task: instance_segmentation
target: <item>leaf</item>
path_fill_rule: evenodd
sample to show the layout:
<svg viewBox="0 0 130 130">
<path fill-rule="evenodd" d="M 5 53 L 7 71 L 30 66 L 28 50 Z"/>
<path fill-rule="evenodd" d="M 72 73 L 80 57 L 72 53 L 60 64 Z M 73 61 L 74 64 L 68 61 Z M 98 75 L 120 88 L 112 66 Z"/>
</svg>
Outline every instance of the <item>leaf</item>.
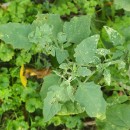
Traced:
<svg viewBox="0 0 130 130">
<path fill-rule="evenodd" d="M 105 56 L 109 54 L 110 54 L 110 50 L 102 48 L 98 48 L 96 53 L 101 56 L 107 57 Z"/>
<path fill-rule="evenodd" d="M 25 76 L 24 75 L 24 65 L 22 65 L 20 69 L 20 79 L 23 86 L 26 87 L 27 83 L 27 80 Z"/>
<path fill-rule="evenodd" d="M 108 121 L 117 126 L 123 127 L 129 129 L 130 129 L 130 105 L 128 104 L 117 104 L 119 105 L 115 105 L 111 107 L 109 107 L 106 113 L 106 117 Z"/>
<path fill-rule="evenodd" d="M 121 50 L 117 50 L 114 52 L 113 53 L 112 59 L 116 59 L 119 58 L 124 55 L 124 52 Z"/>
<path fill-rule="evenodd" d="M 63 50 L 58 48 L 56 50 L 56 57 L 59 64 L 61 64 L 69 55 L 67 50 Z"/>
<path fill-rule="evenodd" d="M 44 81 L 42 85 L 42 87 L 40 91 L 40 94 L 42 98 L 43 101 L 44 99 L 47 95 L 47 94 L 49 87 L 52 87 L 50 86 L 60 84 L 60 77 L 54 74 L 51 74 L 49 75 L 45 77 L 44 76 Z"/>
<path fill-rule="evenodd" d="M 91 75 L 92 71 L 91 73 L 91 70 L 86 67 L 79 67 L 77 71 L 77 75 L 80 76 L 84 77 L 87 76 Z"/>
<path fill-rule="evenodd" d="M 90 117 L 94 117 L 101 118 L 99 119 L 105 118 L 106 107 L 106 103 L 103 97 L 103 95 L 100 89 L 100 86 L 93 83 L 94 82 L 89 82 L 87 83 L 81 83 L 78 88 L 75 95 L 75 100 L 83 107 L 84 107 L 87 113 Z"/>
<path fill-rule="evenodd" d="M 0 39 L 4 41 L 5 43 L 10 44 L 15 48 L 22 49 L 22 48 L 25 49 L 30 49 L 32 45 L 31 41 L 30 43 L 28 39 L 28 35 L 32 30 L 31 24 L 30 26 L 29 24 L 27 25 L 16 23 L 8 23 L 6 24 L 0 25 Z"/>
<path fill-rule="evenodd" d="M 71 86 L 70 84 L 66 86 L 67 92 L 68 95 L 71 101 L 74 102 L 74 90 L 73 86 Z"/>
<path fill-rule="evenodd" d="M 120 90 L 118 95 L 114 95 L 107 98 L 107 104 L 108 102 L 109 106 L 113 106 L 113 103 L 115 105 L 116 104 L 120 104 L 125 102 L 129 100 L 128 96 L 124 95 L 121 95 L 119 94 L 123 92 Z"/>
<path fill-rule="evenodd" d="M 130 1 L 128 0 L 114 0 L 115 5 L 119 8 L 122 8 L 127 11 L 130 11 Z"/>
<path fill-rule="evenodd" d="M 125 40 L 124 37 L 115 30 L 107 26 L 104 26 L 104 28 L 106 31 L 110 41 L 112 42 L 114 46 L 121 45 L 123 44 Z"/>
<path fill-rule="evenodd" d="M 69 101 L 65 103 L 64 103 L 61 108 L 60 112 L 58 112 L 58 115 L 73 115 L 81 113 L 85 111 L 85 109 L 84 108 L 80 106 L 81 105 L 76 102 L 73 102 Z"/>
<path fill-rule="evenodd" d="M 74 43 L 80 43 L 81 41 L 89 36 L 91 31 L 90 30 L 90 26 L 91 18 L 88 16 L 82 16 L 80 17 L 76 17 L 72 18 L 70 22 L 65 22 L 63 26 L 63 31 L 66 35 L 67 39 L 67 41 Z"/>
<path fill-rule="evenodd" d="M 106 119 L 104 120 L 98 120 L 96 121 L 97 129 L 100 130 L 129 130 L 127 128 L 121 127 L 113 124 L 107 120 Z"/>
<path fill-rule="evenodd" d="M 45 24 L 43 25 L 42 25 L 38 27 L 34 28 L 36 29 L 34 30 L 28 35 L 29 41 L 36 44 L 40 44 L 42 48 L 45 48 L 47 44 L 47 43 L 51 43 L 53 41 L 51 40 L 52 34 L 52 27 L 50 25 L 46 24 Z"/>
<path fill-rule="evenodd" d="M 62 44 L 66 42 L 67 41 L 65 33 L 61 32 L 59 32 L 57 36 L 57 38 L 58 42 Z"/>
<path fill-rule="evenodd" d="M 57 93 L 57 96 L 60 101 L 65 102 L 71 100 L 73 103 L 74 101 L 74 89 L 67 81 L 63 81 L 62 83 L 58 85 L 59 84 L 50 86 L 48 90 L 50 91 L 54 91 L 52 92 Z"/>
<path fill-rule="evenodd" d="M 119 69 L 124 69 L 126 67 L 126 63 L 122 60 L 119 60 L 118 65 L 118 69 L 121 70 Z"/>
<path fill-rule="evenodd" d="M 60 84 L 53 85 L 49 87 L 49 89 L 47 90 L 51 91 L 57 95 L 55 97 L 61 102 L 63 103 L 63 102 L 69 101 L 70 99 L 74 98 L 72 97 L 73 95 L 70 95 L 70 93 L 68 93 L 67 88 L 68 87 L 67 84 L 66 84 L 64 82 L 59 85 Z M 72 91 L 71 92 L 72 92 Z M 73 93 L 72 93 L 73 94 Z M 73 100 L 74 100 L 74 99 Z"/>
<path fill-rule="evenodd" d="M 91 63 L 93 63 L 95 60 L 95 55 L 97 47 L 97 44 L 99 39 L 99 35 L 96 35 L 89 37 L 85 39 L 78 45 L 77 46 L 75 49 L 75 52 L 74 57 L 76 58 L 76 62 L 80 64 L 85 65 Z"/>
<path fill-rule="evenodd" d="M 69 92 L 68 94 L 67 87 L 68 87 L 66 83 L 65 85 L 64 81 L 63 83 L 59 85 L 60 84 L 56 84 L 49 87 L 48 90 L 46 98 L 44 100 L 44 104 L 43 113 L 46 121 L 50 120 L 51 118 L 61 110 L 61 106 L 66 102 L 72 100 L 72 94 L 71 96 Z"/>
<path fill-rule="evenodd" d="M 104 77 L 104 79 L 107 85 L 110 86 L 111 82 L 111 74 L 109 69 L 105 69 L 103 73 Z"/>
<path fill-rule="evenodd" d="M 0 59 L 5 62 L 8 61 L 10 61 L 14 55 L 14 51 L 10 46 L 6 44 L 0 43 Z"/>
<path fill-rule="evenodd" d="M 48 91 L 47 96 L 44 101 L 43 113 L 45 121 L 48 121 L 56 114 L 61 110 L 61 106 L 62 106 L 58 101 L 56 97 L 56 94 L 53 92 L 49 92 Z"/>
<path fill-rule="evenodd" d="M 35 111 L 36 109 L 41 108 L 42 108 L 42 101 L 41 103 L 40 99 L 34 98 L 30 98 L 26 100 L 26 105 L 25 106 L 27 111 L 31 113 Z"/>
<path fill-rule="evenodd" d="M 52 30 L 54 37 L 55 38 L 56 38 L 58 33 L 61 32 L 62 32 L 63 28 L 63 23 L 61 19 L 60 20 L 60 15 L 58 14 L 38 14 L 37 17 L 37 19 L 35 20 L 33 24 L 37 26 L 37 25 L 41 26 L 42 25 L 47 24 L 51 26 L 52 26 L 53 30 Z"/>
<path fill-rule="evenodd" d="M 30 62 L 31 61 L 32 55 L 28 50 L 27 52 L 24 48 L 23 51 L 22 49 L 18 55 L 17 55 L 16 59 L 16 63 L 14 63 L 18 66 L 22 66 L 22 65 Z"/>
</svg>

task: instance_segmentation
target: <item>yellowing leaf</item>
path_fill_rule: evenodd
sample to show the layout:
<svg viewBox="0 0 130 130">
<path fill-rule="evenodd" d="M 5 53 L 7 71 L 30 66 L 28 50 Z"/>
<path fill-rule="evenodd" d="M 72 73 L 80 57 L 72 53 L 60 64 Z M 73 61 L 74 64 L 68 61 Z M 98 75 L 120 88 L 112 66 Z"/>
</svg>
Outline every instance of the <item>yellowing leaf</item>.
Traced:
<svg viewBox="0 0 130 130">
<path fill-rule="evenodd" d="M 27 83 L 27 80 L 25 76 L 24 75 L 24 65 L 22 65 L 20 69 L 20 79 L 23 86 L 26 87 Z"/>
</svg>

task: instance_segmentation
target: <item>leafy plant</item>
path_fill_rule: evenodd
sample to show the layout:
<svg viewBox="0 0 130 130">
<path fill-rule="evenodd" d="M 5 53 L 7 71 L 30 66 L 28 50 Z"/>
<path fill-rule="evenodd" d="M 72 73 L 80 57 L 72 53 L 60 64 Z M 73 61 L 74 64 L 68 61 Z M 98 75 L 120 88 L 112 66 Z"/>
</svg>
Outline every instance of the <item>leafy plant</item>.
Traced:
<svg viewBox="0 0 130 130">
<path fill-rule="evenodd" d="M 1 109 L 0 107 L 1 128 L 4 129 L 48 129 L 54 126 L 62 127 L 64 123 L 66 128 L 75 129 L 82 129 L 86 120 L 94 122 L 93 126 L 103 130 L 115 129 L 119 130 L 123 129 L 126 130 L 130 129 L 129 120 L 129 103 L 130 70 L 129 63 L 130 65 L 129 28 L 129 15 L 120 18 L 114 13 L 109 16 L 114 17 L 115 23 L 112 18 L 106 22 L 105 26 L 101 26 L 100 30 L 94 26 L 96 18 L 91 15 L 86 15 L 72 18 L 68 21 L 63 21 L 58 14 L 38 14 L 32 23 L 6 23 L 0 25 L 0 73 L 0 101 Z M 100 2 L 88 1 L 84 4 L 89 4 L 88 6 L 96 11 L 96 6 L 108 6 L 109 1 Z M 82 2 L 72 1 L 68 1 L 62 5 L 67 9 L 67 8 L 64 4 L 70 5 L 79 5 L 74 10 L 82 8 L 83 4 Z M 20 22 L 26 13 L 21 11 L 22 12 L 16 20 L 12 15 L 11 20 L 16 22 Z M 116 0 L 115 3 L 111 2 L 110 8 L 115 5 L 120 5 Z M 26 5 L 29 1 L 25 0 L 20 5 Z M 121 23 L 123 18 L 126 22 L 126 24 Z M 45 74 L 45 70 L 49 70 L 50 71 Z M 19 5 L 20 1 L 15 1 Z M 128 10 L 122 6 L 126 12 Z M 54 5 L 59 3 L 55 1 Z M 68 12 L 62 11 L 68 15 Z"/>
<path fill-rule="evenodd" d="M 59 0 L 54 0 L 56 1 L 52 4 L 50 4 L 49 12 L 52 13 L 59 14 L 63 16 L 65 15 L 78 14 L 91 14 L 91 15 L 95 12 L 95 8 L 99 1 L 94 0 L 88 1 L 90 0 L 75 1 L 77 0 L 69 0 L 65 1 Z M 45 4 L 47 4 L 46 2 Z"/>
<path fill-rule="evenodd" d="M 39 5 L 34 4 L 31 0 L 22 0 L 24 1 L 18 0 L 9 1 L 11 0 L 5 0 L 4 2 L 0 4 L 0 23 L 6 23 L 11 21 L 14 22 L 32 22 L 35 16 L 38 12 L 42 12 L 42 5 L 39 4 Z"/>
</svg>

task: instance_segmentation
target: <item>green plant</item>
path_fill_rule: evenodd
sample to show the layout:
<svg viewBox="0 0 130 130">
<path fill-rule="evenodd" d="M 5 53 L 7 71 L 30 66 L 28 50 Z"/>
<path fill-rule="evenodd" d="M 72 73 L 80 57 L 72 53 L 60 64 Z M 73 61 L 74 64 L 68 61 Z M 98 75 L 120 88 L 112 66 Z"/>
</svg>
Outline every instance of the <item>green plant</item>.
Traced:
<svg viewBox="0 0 130 130">
<path fill-rule="evenodd" d="M 95 0 L 90 0 L 92 1 L 86 0 L 79 1 L 75 0 L 69 0 L 65 1 L 59 0 L 54 0 L 56 1 L 52 4 L 48 4 L 50 5 L 49 12 L 52 13 L 59 14 L 63 16 L 65 15 L 82 14 L 92 14 L 90 15 L 94 14 L 96 5 L 97 5 L 99 1 Z M 46 2 L 45 4 L 47 4 Z"/>
<path fill-rule="evenodd" d="M 35 17 L 35 16 L 38 12 L 41 13 L 43 9 L 42 10 L 42 5 L 38 4 L 39 5 L 34 4 L 31 0 L 22 0 L 24 1 L 18 0 L 14 0 L 12 1 L 5 1 L 5 3 L 1 3 L 0 6 L 1 7 L 0 10 L 0 25 L 1 23 L 14 22 L 30 22 L 28 23 L 32 22 Z"/>
<path fill-rule="evenodd" d="M 122 110 L 121 114 L 129 105 L 128 87 L 129 83 L 129 49 L 127 49 L 125 35 L 120 34 L 119 32 L 107 26 L 103 26 L 101 38 L 99 34 L 91 34 L 91 17 L 89 16 L 74 17 L 68 22 L 63 22 L 58 15 L 48 14 L 44 15 L 38 15 L 36 20 L 30 25 L 12 23 L 6 24 L 0 26 L 0 39 L 6 43 L 1 43 L 1 46 L 8 48 L 6 54 L 12 48 L 12 56 L 6 59 L 0 59 L 3 61 L 9 61 L 16 64 L 18 66 L 31 63 L 31 58 L 35 54 L 43 53 L 51 58 L 52 73 L 44 78 L 44 83 L 40 82 L 40 84 L 33 79 L 29 80 L 26 88 L 22 87 L 19 76 L 14 73 L 18 73 L 20 67 L 8 70 L 3 68 L 3 72 L 7 84 L 3 84 L 5 89 L 1 86 L 1 93 L 5 92 L 1 99 L 2 103 L 1 114 L 8 110 L 19 111 L 20 116 L 26 112 L 25 117 L 27 121 L 30 116 L 32 121 L 35 120 L 31 117 L 31 113 L 40 114 L 42 109 L 45 123 L 46 122 L 52 119 L 56 114 L 61 116 L 64 115 L 74 115 L 86 112 L 88 117 L 96 118 L 97 122 L 97 127 L 101 122 L 106 123 L 111 123 L 109 130 L 113 124 L 117 129 L 120 126 L 126 129 L 130 127 L 128 122 L 126 127 L 125 123 L 119 124 L 119 119 L 113 120 L 111 114 L 117 109 Z M 21 102 L 25 103 L 23 113 L 17 108 L 21 106 Z M 12 117 L 17 120 L 11 125 L 13 126 L 8 125 L 8 127 L 14 127 L 13 125 L 19 119 Z M 122 120 L 128 120 L 129 117 L 121 117 Z M 109 91 L 113 91 L 112 95 L 107 94 Z M 38 62 L 33 61 L 34 66 Z M 20 51 L 15 51 L 16 48 Z M 13 96 L 13 99 L 8 98 Z M 28 54 L 29 57 L 25 59 Z M 128 115 L 130 113 L 126 110 Z M 14 33 L 11 33 L 12 29 Z M 15 52 L 15 58 L 13 58 Z M 9 72 L 12 75 L 8 75 Z M 12 85 L 9 85 L 10 81 Z M 9 92 L 13 89 L 13 92 Z M 107 129 L 104 126 L 103 129 Z M 39 88 L 40 90 L 40 96 L 39 93 Z M 17 43 L 21 42 L 21 44 Z"/>
<path fill-rule="evenodd" d="M 1 16 L 0 35 L 0 104 L 0 129 L 29 129 L 34 130 L 41 129 L 52 129 L 55 127 L 62 128 L 76 129 L 80 130 L 84 128 L 89 129 L 95 129 L 95 128 L 103 130 L 126 130 L 130 129 L 129 121 L 130 109 L 129 93 L 130 66 L 129 68 L 130 60 L 130 49 L 129 42 L 130 44 L 129 25 L 130 27 L 129 9 L 125 6 L 126 2 L 105 0 L 99 1 L 92 0 L 83 4 L 84 1 L 61 1 L 56 1 L 44 8 L 47 4 L 46 2 L 42 5 L 40 4 L 36 5 L 32 2 L 28 0 L 21 1 L 15 0 L 10 3 L 9 7 L 4 10 L 2 6 L 1 10 L 2 10 Z M 65 21 L 61 20 L 60 15 L 56 14 L 39 14 L 36 16 L 36 20 L 33 21 L 35 15 L 39 8 L 41 13 L 44 9 L 53 13 L 54 5 L 61 5 L 65 8 L 54 13 L 62 12 L 61 15 L 72 15 L 66 17 L 71 20 Z M 70 18 L 75 14 L 86 14 L 87 12 L 88 15 Z M 27 17 L 31 12 L 34 16 Z M 96 27 L 98 22 L 100 28 Z M 13 21 L 13 23 L 6 23 L 6 22 Z M 18 11 L 13 9 L 18 7 Z M 69 6 L 70 8 L 69 12 L 67 12 Z M 28 24 L 23 23 L 24 22 L 29 22 Z M 26 80 L 26 84 L 22 84 Z M 15 22 L 22 22 L 22 23 L 14 23 Z M 48 7 L 53 6 L 49 9 Z"/>
</svg>

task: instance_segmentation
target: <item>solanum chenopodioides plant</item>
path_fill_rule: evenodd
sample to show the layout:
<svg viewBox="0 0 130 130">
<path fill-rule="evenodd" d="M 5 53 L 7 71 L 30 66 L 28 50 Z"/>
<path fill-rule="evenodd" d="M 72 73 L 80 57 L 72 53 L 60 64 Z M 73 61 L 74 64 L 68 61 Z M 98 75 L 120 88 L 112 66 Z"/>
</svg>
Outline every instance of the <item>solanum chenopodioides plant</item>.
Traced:
<svg viewBox="0 0 130 130">
<path fill-rule="evenodd" d="M 104 98 L 100 87 L 105 87 L 112 86 L 114 82 L 111 74 L 113 70 L 118 71 L 125 71 L 125 64 L 123 60 L 119 57 L 113 58 L 116 51 L 119 47 L 123 47 L 123 44 L 125 41 L 121 35 L 116 31 L 106 26 L 104 28 L 106 32 L 106 35 L 111 43 L 112 43 L 111 47 L 107 47 L 102 35 L 101 39 L 99 34 L 92 35 L 91 28 L 91 17 L 87 16 L 75 17 L 70 20 L 70 22 L 63 22 L 58 15 L 48 14 L 44 15 L 38 15 L 36 20 L 32 24 L 28 25 L 15 23 L 11 23 L 5 24 L 0 26 L 0 39 L 4 41 L 7 44 L 11 44 L 14 49 L 21 49 L 35 54 L 38 53 L 44 53 L 50 57 L 52 65 L 52 73 L 45 77 L 42 86 L 40 93 L 43 103 L 43 112 L 44 120 L 47 121 L 57 114 L 62 115 L 67 115 L 76 114 L 80 113 L 85 112 L 91 117 L 95 117 L 99 119 L 105 119 L 106 115 L 105 116 L 106 111 L 107 103 Z M 117 40 L 120 39 L 120 42 Z"/>
</svg>

